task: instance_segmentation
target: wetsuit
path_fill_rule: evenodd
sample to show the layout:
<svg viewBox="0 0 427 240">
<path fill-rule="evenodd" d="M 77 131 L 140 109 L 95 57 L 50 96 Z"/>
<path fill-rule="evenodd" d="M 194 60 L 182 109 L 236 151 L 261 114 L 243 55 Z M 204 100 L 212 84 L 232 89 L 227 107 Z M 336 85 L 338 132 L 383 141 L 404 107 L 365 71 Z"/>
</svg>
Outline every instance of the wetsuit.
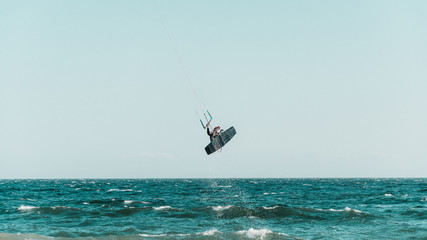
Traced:
<svg viewBox="0 0 427 240">
<path fill-rule="evenodd" d="M 209 127 L 207 127 L 207 133 L 210 137 L 211 141 L 214 137 L 213 134 L 213 132 L 210 132 Z"/>
</svg>

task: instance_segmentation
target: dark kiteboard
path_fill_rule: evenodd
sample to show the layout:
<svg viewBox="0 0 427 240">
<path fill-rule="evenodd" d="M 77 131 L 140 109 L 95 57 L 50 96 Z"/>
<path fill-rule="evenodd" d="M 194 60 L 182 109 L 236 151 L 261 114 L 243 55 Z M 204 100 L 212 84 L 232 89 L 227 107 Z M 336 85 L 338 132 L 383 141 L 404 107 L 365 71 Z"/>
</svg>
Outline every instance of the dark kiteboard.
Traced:
<svg viewBox="0 0 427 240">
<path fill-rule="evenodd" d="M 220 149 L 232 139 L 236 133 L 236 131 L 234 127 L 231 127 L 225 131 L 220 132 L 220 134 L 211 140 L 211 143 L 205 147 L 205 150 L 208 155 Z"/>
</svg>

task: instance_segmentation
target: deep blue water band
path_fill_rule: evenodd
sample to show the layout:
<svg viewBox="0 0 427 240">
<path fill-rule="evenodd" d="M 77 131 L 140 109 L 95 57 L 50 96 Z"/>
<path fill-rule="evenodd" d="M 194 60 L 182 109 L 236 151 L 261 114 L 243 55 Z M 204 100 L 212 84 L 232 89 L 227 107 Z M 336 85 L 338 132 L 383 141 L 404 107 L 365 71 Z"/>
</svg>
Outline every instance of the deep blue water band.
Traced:
<svg viewBox="0 0 427 240">
<path fill-rule="evenodd" d="M 46 236 L 57 238 L 122 239 L 427 239 L 427 179 L 118 179 L 71 179 L 69 180 L 0 180 L 0 239 L 47 239 Z"/>
</svg>

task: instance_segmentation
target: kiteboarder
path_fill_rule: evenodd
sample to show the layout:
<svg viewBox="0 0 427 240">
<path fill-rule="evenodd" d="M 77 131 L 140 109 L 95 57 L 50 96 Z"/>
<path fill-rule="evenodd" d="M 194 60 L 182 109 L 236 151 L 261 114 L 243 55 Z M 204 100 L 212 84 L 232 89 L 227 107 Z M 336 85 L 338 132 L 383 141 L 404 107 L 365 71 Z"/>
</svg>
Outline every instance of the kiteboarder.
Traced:
<svg viewBox="0 0 427 240">
<path fill-rule="evenodd" d="M 215 127 L 213 131 L 210 131 L 209 127 L 210 125 L 210 123 L 212 119 L 206 124 L 207 134 L 209 135 L 210 139 L 211 140 L 215 138 L 217 136 L 218 136 L 221 129 L 219 126 Z"/>
</svg>

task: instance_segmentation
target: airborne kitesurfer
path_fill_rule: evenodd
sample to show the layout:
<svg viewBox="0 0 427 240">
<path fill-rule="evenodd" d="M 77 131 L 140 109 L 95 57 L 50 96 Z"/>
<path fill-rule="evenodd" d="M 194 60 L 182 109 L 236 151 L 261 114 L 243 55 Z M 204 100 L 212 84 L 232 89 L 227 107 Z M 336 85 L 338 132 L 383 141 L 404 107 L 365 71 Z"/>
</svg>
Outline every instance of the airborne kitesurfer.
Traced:
<svg viewBox="0 0 427 240">
<path fill-rule="evenodd" d="M 210 123 L 212 119 L 206 124 L 207 134 L 209 135 L 210 139 L 211 140 L 215 138 L 217 136 L 218 136 L 221 129 L 219 126 L 215 127 L 213 131 L 210 131 L 209 127 L 210 125 Z"/>
</svg>

